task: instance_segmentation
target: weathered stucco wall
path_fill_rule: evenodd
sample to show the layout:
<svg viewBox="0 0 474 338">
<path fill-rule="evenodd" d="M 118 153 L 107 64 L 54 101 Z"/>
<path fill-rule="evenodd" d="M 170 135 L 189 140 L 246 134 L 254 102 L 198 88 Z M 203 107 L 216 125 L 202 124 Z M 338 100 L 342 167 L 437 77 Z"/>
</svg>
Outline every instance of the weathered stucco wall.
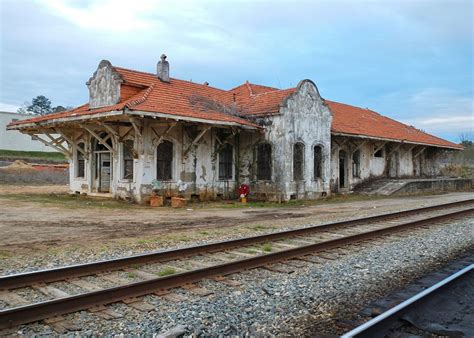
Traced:
<svg viewBox="0 0 474 338">
<path fill-rule="evenodd" d="M 330 128 L 332 120 L 331 113 L 320 96 L 317 87 L 310 80 L 304 80 L 298 86 L 298 90 L 286 100 L 280 109 L 280 114 L 258 119 L 258 121 L 266 127 L 264 134 L 257 134 L 241 133 L 240 138 L 240 157 L 239 162 L 240 182 L 249 184 L 252 195 L 258 198 L 273 200 L 288 200 L 292 198 L 317 198 L 329 192 L 330 165 L 329 161 L 330 147 Z M 272 147 L 272 171 L 271 180 L 263 181 L 257 179 L 257 146 L 261 143 L 269 143 Z M 304 144 L 303 176 L 301 180 L 294 180 L 293 169 L 293 148 L 296 143 Z M 322 150 L 322 173 L 321 178 L 314 178 L 314 146 L 320 146 Z"/>
<path fill-rule="evenodd" d="M 216 140 L 217 128 L 209 129 L 196 144 L 189 147 L 194 139 L 192 135 L 186 132 L 182 124 L 178 124 L 162 139 L 173 142 L 172 179 L 158 183 L 160 194 L 170 197 L 180 194 L 188 198 L 194 195 L 204 200 L 218 196 L 227 197 L 234 197 L 237 169 L 233 168 L 233 178 L 229 180 L 219 180 L 218 165 L 219 156 L 216 152 L 218 144 Z M 144 123 L 141 133 L 142 137 L 136 137 L 133 131 L 128 133 L 126 139 L 134 140 L 134 146 L 136 154 L 133 179 L 123 179 L 123 140 L 114 143 L 115 151 L 112 164 L 111 192 L 114 196 L 139 201 L 150 196 L 152 192 L 157 173 L 157 138 L 152 128 L 161 136 L 169 126 L 161 124 Z M 85 178 L 77 178 L 77 151 L 74 151 L 74 156 L 70 163 L 70 186 L 72 191 L 83 193 L 90 193 L 97 192 L 97 183 L 95 179 L 95 166 L 93 146 L 94 142 L 92 136 L 82 139 L 89 151 L 85 161 Z M 234 147 L 234 155 L 237 151 L 236 136 L 231 135 L 225 141 Z M 125 134 L 129 128 L 124 127 L 117 130 L 119 135 Z M 201 128 L 197 128 L 196 132 L 201 132 Z"/>
</svg>

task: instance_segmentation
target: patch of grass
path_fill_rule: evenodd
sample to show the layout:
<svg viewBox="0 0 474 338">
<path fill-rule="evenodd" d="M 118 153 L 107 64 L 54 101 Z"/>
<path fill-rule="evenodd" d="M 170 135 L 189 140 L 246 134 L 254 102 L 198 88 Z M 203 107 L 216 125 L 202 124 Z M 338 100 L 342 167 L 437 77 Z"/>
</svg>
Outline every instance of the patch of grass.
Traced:
<svg viewBox="0 0 474 338">
<path fill-rule="evenodd" d="M 268 229 L 266 228 L 268 227 L 258 224 L 256 225 L 254 225 L 248 226 L 249 229 L 257 231 L 262 230 Z"/>
<path fill-rule="evenodd" d="M 248 248 L 246 252 L 250 254 L 254 254 L 257 253 L 257 250 L 252 248 L 249 249 Z"/>
<path fill-rule="evenodd" d="M 129 279 L 133 279 L 137 277 L 136 274 L 133 273 L 133 272 L 129 272 L 128 271 L 127 276 Z"/>
<path fill-rule="evenodd" d="M 60 163 L 66 163 L 67 161 L 65 157 L 62 153 L 56 152 L 31 151 L 20 151 L 8 150 L 0 149 L 0 158 L 15 160 L 16 159 L 21 159 L 29 161 L 30 160 L 43 160 Z"/>
<path fill-rule="evenodd" d="M 144 206 L 130 204 L 125 201 L 110 199 L 99 199 L 85 196 L 81 196 L 65 194 L 25 194 L 6 194 L 1 197 L 4 198 L 13 200 L 33 202 L 65 207 L 70 208 L 93 208 L 116 209 L 122 209 L 139 208 Z"/>
<path fill-rule="evenodd" d="M 211 233 L 208 231 L 206 231 L 202 230 L 204 231 L 199 231 L 200 236 L 201 235 L 205 235 L 203 236 L 208 235 Z"/>
<path fill-rule="evenodd" d="M 0 259 L 6 259 L 12 257 L 12 254 L 10 252 L 4 251 L 0 251 Z"/>
<path fill-rule="evenodd" d="M 174 268 L 170 267 L 166 267 L 158 272 L 157 275 L 160 277 L 164 277 L 170 275 L 172 275 L 176 273 L 176 270 Z"/>
<path fill-rule="evenodd" d="M 270 243 L 266 243 L 262 246 L 262 250 L 265 252 L 271 252 L 272 250 L 272 245 Z"/>
</svg>

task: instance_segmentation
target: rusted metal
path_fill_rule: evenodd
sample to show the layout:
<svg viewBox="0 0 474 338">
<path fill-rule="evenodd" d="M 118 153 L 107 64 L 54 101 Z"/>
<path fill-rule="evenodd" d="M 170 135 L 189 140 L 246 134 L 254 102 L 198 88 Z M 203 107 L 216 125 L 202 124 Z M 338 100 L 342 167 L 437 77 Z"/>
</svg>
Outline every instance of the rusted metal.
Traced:
<svg viewBox="0 0 474 338">
<path fill-rule="evenodd" d="M 75 265 L 12 275 L 0 277 L 0 290 L 23 287 L 33 283 L 48 282 L 63 280 L 70 278 L 83 276 L 110 270 L 117 270 L 131 265 L 155 262 L 163 262 L 171 260 L 178 259 L 188 256 L 210 252 L 225 250 L 270 241 L 298 236 L 345 227 L 362 223 L 370 223 L 378 221 L 412 215 L 424 212 L 467 205 L 474 203 L 474 199 L 470 199 L 461 201 L 391 213 L 373 216 L 309 227 L 267 234 L 221 242 L 217 242 L 177 249 L 160 251 L 109 260 Z"/>
<path fill-rule="evenodd" d="M 205 278 L 228 275 L 233 273 L 263 266 L 285 260 L 303 256 L 357 242 L 397 232 L 418 226 L 451 219 L 458 217 L 474 214 L 474 208 L 463 210 L 380 229 L 323 242 L 277 252 L 262 255 L 250 258 L 181 273 L 165 277 L 133 283 L 121 286 L 49 301 L 0 311 L 0 329 L 11 327 L 25 323 L 43 319 L 53 316 L 87 309 L 94 306 L 114 303 L 130 297 L 137 297 L 152 293 L 160 290 L 164 290 L 199 281 Z"/>
</svg>

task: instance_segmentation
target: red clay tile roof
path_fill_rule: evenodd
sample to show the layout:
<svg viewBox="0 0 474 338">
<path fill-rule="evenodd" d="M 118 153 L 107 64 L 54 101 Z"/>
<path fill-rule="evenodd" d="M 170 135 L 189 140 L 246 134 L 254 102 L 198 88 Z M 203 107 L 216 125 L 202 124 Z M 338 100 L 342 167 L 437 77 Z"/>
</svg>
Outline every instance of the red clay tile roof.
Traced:
<svg viewBox="0 0 474 338">
<path fill-rule="evenodd" d="M 278 113 L 284 100 L 297 90 L 297 88 L 281 89 L 253 84 L 247 82 L 230 90 L 224 90 L 201 84 L 171 78 L 169 83 L 160 81 L 155 74 L 141 72 L 118 67 L 113 67 L 123 78 L 123 85 L 143 88 L 136 94 L 115 105 L 91 110 L 86 104 L 69 111 L 14 122 L 9 125 L 19 125 L 50 120 L 54 120 L 65 117 L 84 116 L 113 111 L 119 111 L 125 109 L 207 120 L 236 123 L 244 126 L 259 127 L 243 117 L 273 114 Z M 412 127 L 383 116 L 373 111 L 341 103 L 325 100 L 333 114 L 332 132 L 358 136 L 362 136 L 425 144 L 435 146 L 462 149 L 461 146 L 426 133 Z"/>
<path fill-rule="evenodd" d="M 335 133 L 349 134 L 354 136 L 361 135 L 377 138 L 388 139 L 409 142 L 419 143 L 443 147 L 462 149 L 463 147 L 459 145 L 434 136 L 402 123 L 381 115 L 371 110 L 331 101 L 325 100 L 333 114 L 333 119 L 331 131 Z"/>
</svg>

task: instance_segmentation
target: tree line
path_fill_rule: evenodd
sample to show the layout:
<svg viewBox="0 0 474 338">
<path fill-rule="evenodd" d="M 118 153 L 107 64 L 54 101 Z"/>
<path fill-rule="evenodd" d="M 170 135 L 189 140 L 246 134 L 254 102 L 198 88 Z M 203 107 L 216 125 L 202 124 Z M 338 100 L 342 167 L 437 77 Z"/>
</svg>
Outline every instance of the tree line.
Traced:
<svg viewBox="0 0 474 338">
<path fill-rule="evenodd" d="M 37 97 L 33 98 L 31 102 L 24 103 L 24 106 L 18 109 L 16 113 L 25 114 L 46 115 L 51 113 L 55 113 L 65 111 L 72 109 L 72 107 L 65 107 L 60 105 L 56 106 L 52 106 L 51 101 L 46 97 L 42 95 L 38 95 Z"/>
</svg>

